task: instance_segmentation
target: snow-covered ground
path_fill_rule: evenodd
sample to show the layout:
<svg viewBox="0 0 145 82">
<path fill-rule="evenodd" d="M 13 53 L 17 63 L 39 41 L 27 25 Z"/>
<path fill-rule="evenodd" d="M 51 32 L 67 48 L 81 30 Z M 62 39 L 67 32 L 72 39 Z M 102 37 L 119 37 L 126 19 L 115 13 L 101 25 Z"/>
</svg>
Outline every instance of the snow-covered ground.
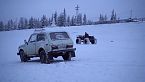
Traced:
<svg viewBox="0 0 145 82">
<path fill-rule="evenodd" d="M 60 30 L 64 30 L 69 32 L 71 36 L 75 43 L 75 39 L 77 35 L 82 34 L 84 34 L 84 32 L 88 32 L 90 35 L 94 35 L 97 39 L 97 44 L 91 45 L 92 44 L 85 45 L 81 44 L 79 45 L 75 44 L 75 47 L 77 48 L 76 53 L 77 58 L 73 58 L 73 61 L 68 62 L 64 62 L 61 57 L 56 59 L 52 64 L 42 64 L 39 62 L 39 58 L 35 58 L 30 61 L 25 63 L 21 63 L 19 58 L 20 57 L 16 55 L 18 46 L 23 43 L 23 39 L 28 39 L 30 35 L 34 30 L 33 29 L 29 30 L 19 30 L 3 32 L 0 32 L 0 82 L 145 82 L 145 23 L 128 23 L 124 24 L 113 24 L 85 26 L 78 26 L 69 28 L 67 27 L 48 28 L 47 30 L 51 30 L 53 31 Z"/>
</svg>

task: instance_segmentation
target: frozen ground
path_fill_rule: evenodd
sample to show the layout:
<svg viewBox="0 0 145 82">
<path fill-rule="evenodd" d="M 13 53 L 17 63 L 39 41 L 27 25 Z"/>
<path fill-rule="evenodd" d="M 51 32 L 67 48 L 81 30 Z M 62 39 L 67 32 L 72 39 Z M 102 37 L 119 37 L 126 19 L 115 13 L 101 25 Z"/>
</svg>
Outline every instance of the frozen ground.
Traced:
<svg viewBox="0 0 145 82">
<path fill-rule="evenodd" d="M 80 45 L 75 44 L 76 49 L 77 47 L 76 54 L 77 58 L 73 58 L 73 61 L 68 62 L 64 62 L 61 57 L 56 59 L 52 64 L 42 64 L 39 62 L 39 58 L 35 58 L 30 61 L 25 63 L 21 63 L 19 58 L 20 57 L 16 55 L 18 46 L 23 43 L 24 43 L 23 40 L 28 38 L 33 31 L 34 30 L 18 30 L 6 32 L 0 32 L 0 82 L 145 82 L 145 23 L 128 23 L 124 24 L 111 24 L 91 26 L 80 26 L 69 28 L 65 27 L 61 28 L 60 27 L 56 28 L 49 28 L 46 30 L 64 30 L 69 32 L 71 36 L 75 43 L 75 39 L 76 35 L 80 34 L 84 34 L 84 32 L 88 32 L 90 35 L 94 35 L 98 40 L 97 44 L 93 45 L 89 44 L 88 45 L 84 45 L 80 44 Z"/>
</svg>

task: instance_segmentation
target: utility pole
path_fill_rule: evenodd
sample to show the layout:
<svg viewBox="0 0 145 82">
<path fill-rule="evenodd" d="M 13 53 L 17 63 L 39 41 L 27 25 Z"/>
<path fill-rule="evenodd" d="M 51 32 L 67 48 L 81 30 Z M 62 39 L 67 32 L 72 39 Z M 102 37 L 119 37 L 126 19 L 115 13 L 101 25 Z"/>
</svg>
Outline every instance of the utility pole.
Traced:
<svg viewBox="0 0 145 82">
<path fill-rule="evenodd" d="M 78 16 L 79 11 L 79 7 L 78 4 L 75 8 L 76 12 L 76 16 Z"/>
<path fill-rule="evenodd" d="M 132 9 L 130 12 L 130 17 L 132 20 Z"/>
<path fill-rule="evenodd" d="M 78 18 L 79 10 L 79 6 L 78 5 L 75 7 L 76 13 L 75 20 L 76 18 L 75 23 L 77 26 L 78 24 Z"/>
<path fill-rule="evenodd" d="M 56 26 L 55 23 L 55 18 L 53 13 L 52 15 L 52 21 L 51 25 L 52 27 Z"/>
</svg>

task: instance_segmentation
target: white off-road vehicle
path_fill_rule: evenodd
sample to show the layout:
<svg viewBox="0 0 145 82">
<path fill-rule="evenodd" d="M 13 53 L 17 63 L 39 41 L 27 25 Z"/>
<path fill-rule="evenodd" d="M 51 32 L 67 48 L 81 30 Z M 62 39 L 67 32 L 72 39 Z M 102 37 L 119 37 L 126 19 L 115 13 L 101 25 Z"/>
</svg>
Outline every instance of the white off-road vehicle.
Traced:
<svg viewBox="0 0 145 82">
<path fill-rule="evenodd" d="M 43 29 L 35 30 L 33 34 L 30 37 L 28 41 L 28 43 L 25 39 L 24 42 L 26 44 L 24 44 L 20 46 L 19 46 L 17 55 L 19 55 L 21 60 L 21 62 L 27 62 L 31 58 L 36 57 L 40 57 L 40 62 L 43 63 L 50 63 L 53 59 L 53 57 L 57 58 L 58 56 L 62 56 L 63 59 L 66 60 L 70 61 L 71 59 L 71 57 L 75 57 L 75 52 L 76 48 L 73 48 L 73 42 L 71 38 L 70 37 L 67 32 L 48 32 Z"/>
</svg>

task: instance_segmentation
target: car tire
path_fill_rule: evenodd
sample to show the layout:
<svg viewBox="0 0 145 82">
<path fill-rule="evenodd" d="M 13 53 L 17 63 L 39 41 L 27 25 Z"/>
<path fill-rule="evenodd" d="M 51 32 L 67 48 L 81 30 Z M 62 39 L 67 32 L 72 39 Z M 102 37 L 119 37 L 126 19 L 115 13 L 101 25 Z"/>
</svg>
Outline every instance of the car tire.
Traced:
<svg viewBox="0 0 145 82">
<path fill-rule="evenodd" d="M 40 62 L 43 63 L 49 64 L 50 62 L 47 55 L 46 54 L 44 50 L 43 50 L 41 51 L 40 52 Z"/>
<path fill-rule="evenodd" d="M 27 57 L 24 52 L 24 51 L 21 50 L 19 53 L 20 54 L 20 58 L 21 62 L 27 62 L 28 60 L 27 61 Z"/>
<path fill-rule="evenodd" d="M 65 61 L 71 61 L 71 56 L 72 52 L 68 52 L 63 56 L 62 56 Z"/>
</svg>

